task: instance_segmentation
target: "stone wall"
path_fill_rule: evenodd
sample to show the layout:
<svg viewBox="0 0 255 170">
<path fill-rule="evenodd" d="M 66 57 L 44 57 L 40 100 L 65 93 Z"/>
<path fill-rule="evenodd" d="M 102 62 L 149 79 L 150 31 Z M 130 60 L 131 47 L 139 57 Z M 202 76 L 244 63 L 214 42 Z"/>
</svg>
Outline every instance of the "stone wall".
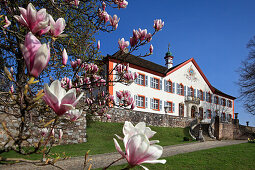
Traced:
<svg viewBox="0 0 255 170">
<path fill-rule="evenodd" d="M 77 121 L 73 122 L 69 121 L 69 120 L 62 117 L 60 121 L 61 123 L 54 129 L 55 133 L 55 138 L 58 139 L 59 129 L 63 129 L 63 136 L 61 141 L 56 144 L 69 144 L 86 142 L 86 120 L 85 113 L 83 113 L 84 116 L 81 116 Z M 2 147 L 10 138 L 7 134 L 3 127 L 2 122 L 5 122 L 6 126 L 8 130 L 13 136 L 14 137 L 18 135 L 18 130 L 21 121 L 20 118 L 16 118 L 10 115 L 14 112 L 13 111 L 9 109 L 7 112 L 8 114 L 3 113 L 0 112 L 0 147 Z M 33 134 L 31 135 L 35 137 L 27 139 L 27 142 L 24 142 L 24 146 L 38 143 L 39 139 L 40 140 L 41 136 L 40 129 L 35 126 L 32 119 L 32 121 L 28 122 L 27 128 L 29 132 L 26 134 Z M 10 141 L 7 146 L 13 144 L 13 140 L 10 140 Z M 2 106 L 0 109 L 4 109 L 6 113 L 6 108 Z M 46 123 L 50 120 L 45 120 Z M 38 123 L 38 120 L 37 121 L 33 121 Z M 56 113 L 51 113 L 54 114 Z M 40 122 L 40 117 L 39 119 Z"/>
<path fill-rule="evenodd" d="M 220 129 L 219 134 L 219 139 L 234 139 L 234 130 L 232 122 L 227 123 L 227 122 L 223 123 L 220 123 L 219 126 L 219 131 Z"/>
<path fill-rule="evenodd" d="M 111 108 L 108 112 L 109 115 L 111 115 L 111 122 L 121 122 L 130 121 L 135 124 L 139 122 L 146 122 L 146 125 L 153 126 L 175 127 L 187 127 L 189 126 L 192 119 L 178 117 L 165 114 L 160 114 L 145 112 L 137 111 L 126 109 Z"/>
</svg>

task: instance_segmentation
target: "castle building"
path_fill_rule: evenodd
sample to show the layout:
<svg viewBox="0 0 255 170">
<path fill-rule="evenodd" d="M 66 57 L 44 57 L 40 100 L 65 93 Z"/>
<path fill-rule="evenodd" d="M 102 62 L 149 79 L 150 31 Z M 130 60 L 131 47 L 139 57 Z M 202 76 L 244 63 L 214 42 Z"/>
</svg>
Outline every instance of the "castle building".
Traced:
<svg viewBox="0 0 255 170">
<path fill-rule="evenodd" d="M 126 90 L 130 91 L 135 101 L 136 106 L 134 110 L 144 112 L 149 112 L 159 114 L 166 114 L 177 117 L 183 117 L 192 118 L 199 117 L 201 120 L 209 123 L 215 115 L 219 115 L 222 121 L 229 121 L 234 118 L 234 101 L 236 98 L 223 92 L 212 86 L 196 62 L 194 58 L 191 58 L 177 65 L 173 66 L 173 60 L 174 58 L 169 49 L 164 58 L 166 62 L 166 67 L 157 64 L 136 56 L 130 54 L 128 55 L 120 56 L 120 51 L 111 56 L 107 55 L 107 67 L 109 71 L 113 70 L 118 63 L 122 63 L 126 64 L 129 63 L 129 72 L 136 72 L 138 76 L 131 85 L 127 86 L 121 83 L 113 83 L 113 86 L 109 86 L 108 89 L 109 93 L 114 96 L 115 101 L 119 102 L 115 92 Z M 117 75 L 113 72 L 108 78 L 110 81 L 117 79 Z"/>
</svg>

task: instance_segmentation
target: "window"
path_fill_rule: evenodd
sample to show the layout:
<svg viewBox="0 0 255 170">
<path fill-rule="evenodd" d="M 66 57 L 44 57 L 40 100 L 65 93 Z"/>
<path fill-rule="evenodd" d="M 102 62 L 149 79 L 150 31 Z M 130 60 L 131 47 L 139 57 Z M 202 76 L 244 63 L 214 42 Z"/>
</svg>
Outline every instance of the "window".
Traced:
<svg viewBox="0 0 255 170">
<path fill-rule="evenodd" d="M 167 81 L 165 81 L 165 91 L 173 93 L 173 83 L 169 80 Z"/>
<path fill-rule="evenodd" d="M 211 119 L 212 115 L 212 113 L 210 109 L 208 109 L 207 112 L 207 118 L 210 119 Z"/>
<path fill-rule="evenodd" d="M 138 73 L 137 82 L 137 84 L 145 86 L 145 75 Z"/>
<path fill-rule="evenodd" d="M 208 91 L 206 94 L 206 101 L 211 103 L 211 95 Z"/>
<path fill-rule="evenodd" d="M 201 106 L 199 109 L 199 115 L 201 120 L 204 119 L 203 108 Z"/>
<path fill-rule="evenodd" d="M 228 121 L 231 121 L 231 117 L 232 118 L 230 113 L 229 115 L 228 113 Z"/>
<path fill-rule="evenodd" d="M 184 104 L 180 103 L 179 104 L 179 115 L 180 117 L 184 117 Z"/>
<path fill-rule="evenodd" d="M 137 98 L 137 107 L 144 108 L 145 108 L 145 97 L 143 96 L 138 95 Z"/>
<path fill-rule="evenodd" d="M 221 117 L 223 122 L 226 121 L 226 114 L 224 113 L 222 113 L 222 117 Z"/>
<path fill-rule="evenodd" d="M 214 96 L 214 102 L 215 104 L 219 104 L 219 97 L 218 96 Z"/>
<path fill-rule="evenodd" d="M 198 94 L 198 98 L 202 101 L 203 101 L 203 91 L 201 90 L 199 90 L 197 96 Z"/>
<path fill-rule="evenodd" d="M 151 78 L 151 87 L 155 89 L 161 89 L 160 86 L 161 88 L 160 82 L 161 81 L 157 78 Z"/>
<path fill-rule="evenodd" d="M 194 97 L 194 91 L 193 87 L 188 87 L 188 96 Z"/>
<path fill-rule="evenodd" d="M 170 101 L 165 101 L 165 107 L 168 107 L 168 112 L 170 113 L 174 112 L 174 104 Z"/>
<path fill-rule="evenodd" d="M 226 99 L 221 98 L 223 99 L 221 99 L 221 104 L 222 106 L 226 106 Z"/>
<path fill-rule="evenodd" d="M 228 107 L 232 108 L 232 101 L 228 100 Z"/>
<path fill-rule="evenodd" d="M 162 101 L 158 99 L 154 98 L 152 99 L 151 100 L 151 109 L 159 111 L 160 110 L 161 110 Z"/>
<path fill-rule="evenodd" d="M 177 84 L 177 94 L 182 95 L 184 95 L 184 86 L 181 84 Z"/>
</svg>

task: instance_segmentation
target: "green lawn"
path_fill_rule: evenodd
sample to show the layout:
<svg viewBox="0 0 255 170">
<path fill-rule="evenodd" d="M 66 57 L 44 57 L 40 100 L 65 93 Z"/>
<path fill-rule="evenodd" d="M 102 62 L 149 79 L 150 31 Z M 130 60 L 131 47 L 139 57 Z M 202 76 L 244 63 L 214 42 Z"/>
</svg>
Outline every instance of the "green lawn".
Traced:
<svg viewBox="0 0 255 170">
<path fill-rule="evenodd" d="M 116 152 L 115 147 L 113 142 L 114 134 L 118 134 L 119 136 L 123 136 L 122 131 L 123 123 L 115 123 L 91 122 L 87 128 L 87 138 L 88 142 L 79 144 L 66 145 L 56 146 L 52 148 L 52 153 L 60 153 L 65 152 L 69 156 L 73 157 L 78 156 L 83 156 L 89 149 L 91 155 L 96 154 L 112 152 Z M 168 145 L 172 145 L 184 143 L 188 143 L 183 141 L 183 137 L 189 137 L 188 128 L 177 128 L 157 127 L 151 127 L 151 129 L 157 132 L 152 139 L 160 140 L 160 145 L 164 146 Z M 10 153 L 5 153 L 0 155 L 4 157 L 21 157 L 29 159 L 40 159 L 42 155 L 38 154 L 29 156 L 22 156 L 18 155 L 13 152 L 8 152 Z"/>
<path fill-rule="evenodd" d="M 243 144 L 233 145 L 229 146 L 221 147 L 205 150 L 188 153 L 182 154 L 177 155 L 165 158 L 163 158 L 167 160 L 167 163 L 163 165 L 161 164 L 144 164 L 148 169 L 153 170 L 160 169 L 161 170 L 165 169 L 166 170 L 192 169 L 201 170 L 214 170 L 216 169 L 223 170 L 227 169 L 232 170 L 255 170 L 255 143 L 245 143 Z M 126 167 L 126 165 L 120 165 L 122 166 L 117 166 L 109 168 L 110 170 L 119 169 Z M 134 170 L 143 169 L 138 166 L 134 168 Z"/>
</svg>

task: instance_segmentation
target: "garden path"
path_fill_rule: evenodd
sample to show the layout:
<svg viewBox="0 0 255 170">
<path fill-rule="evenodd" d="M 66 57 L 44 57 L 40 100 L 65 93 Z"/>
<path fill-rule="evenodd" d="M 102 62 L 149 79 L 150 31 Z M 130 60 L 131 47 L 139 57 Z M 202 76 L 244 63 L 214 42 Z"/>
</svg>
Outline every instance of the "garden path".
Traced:
<svg viewBox="0 0 255 170">
<path fill-rule="evenodd" d="M 220 141 L 214 140 L 216 141 L 196 142 L 176 145 L 166 146 L 164 148 L 162 157 L 166 157 L 175 155 L 183 153 L 191 152 L 201 150 L 230 145 L 238 144 L 247 142 L 247 140 L 224 140 Z M 92 168 L 100 168 L 104 167 L 108 165 L 115 160 L 119 159 L 120 158 L 120 154 L 115 152 L 116 153 L 110 153 L 94 155 L 90 156 L 91 159 L 92 157 Z M 59 169 L 59 168 L 51 166 L 41 166 L 43 167 L 36 166 L 32 164 L 22 163 L 13 165 L 9 166 L 5 165 L 0 165 L 0 169 L 3 170 L 46 170 L 44 169 L 51 170 L 55 170 Z M 67 160 L 59 161 L 55 164 L 58 166 L 64 169 L 71 170 L 82 170 L 84 159 L 84 157 L 75 157 Z M 114 165 L 118 165 L 126 163 L 126 161 L 125 160 L 121 160 L 114 164 Z"/>
</svg>

